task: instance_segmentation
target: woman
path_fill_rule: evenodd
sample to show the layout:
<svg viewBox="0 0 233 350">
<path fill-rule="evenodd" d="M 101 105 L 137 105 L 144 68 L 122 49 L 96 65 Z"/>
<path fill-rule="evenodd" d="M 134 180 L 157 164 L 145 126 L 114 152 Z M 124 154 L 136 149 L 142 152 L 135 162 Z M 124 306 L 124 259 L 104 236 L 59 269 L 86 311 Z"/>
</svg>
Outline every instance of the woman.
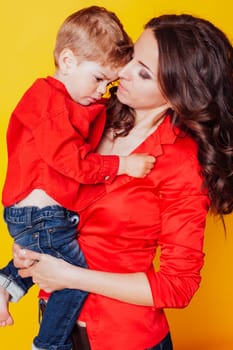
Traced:
<svg viewBox="0 0 233 350">
<path fill-rule="evenodd" d="M 105 135 L 98 149 L 100 153 L 126 155 L 133 152 L 149 153 L 156 157 L 156 164 L 151 173 L 144 179 L 134 179 L 127 176 L 118 177 L 111 185 L 83 186 L 80 193 L 77 209 L 81 216 L 79 241 L 87 260 L 89 270 L 73 266 L 49 256 L 19 249 L 14 247 L 16 266 L 29 266 L 34 259 L 39 262 L 21 271 L 23 277 L 32 276 L 35 283 L 48 292 L 65 288 L 75 288 L 91 292 L 79 317 L 79 321 L 86 329 L 92 350 L 118 350 L 173 349 L 164 308 L 182 308 L 187 306 L 200 284 L 200 271 L 203 265 L 203 237 L 206 217 L 209 207 L 214 214 L 222 216 L 233 211 L 233 48 L 224 34 L 209 22 L 187 15 L 165 15 L 148 21 L 143 33 L 136 42 L 132 59 L 120 72 L 120 82 L 117 92 L 117 98 L 121 103 L 111 100 L 109 107 L 110 117 Z M 160 247 L 160 266 L 156 269 L 153 264 L 157 247 Z"/>
</svg>

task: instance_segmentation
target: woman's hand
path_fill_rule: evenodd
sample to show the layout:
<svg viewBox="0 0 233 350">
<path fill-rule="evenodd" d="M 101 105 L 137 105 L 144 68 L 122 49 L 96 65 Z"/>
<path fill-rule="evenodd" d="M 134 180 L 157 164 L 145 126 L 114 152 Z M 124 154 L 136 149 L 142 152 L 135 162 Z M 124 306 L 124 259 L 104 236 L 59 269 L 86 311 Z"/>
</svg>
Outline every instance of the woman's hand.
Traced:
<svg viewBox="0 0 233 350">
<path fill-rule="evenodd" d="M 19 271 L 19 275 L 24 278 L 27 277 L 32 277 L 34 283 L 35 283 L 42 289 L 46 292 L 50 293 L 56 290 L 67 288 L 66 284 L 65 286 L 66 277 L 68 273 L 70 265 L 61 259 L 56 258 L 46 254 L 42 254 L 25 249 L 21 248 L 15 244 L 13 252 L 14 254 L 14 262 L 16 262 L 16 266 L 20 268 Z"/>
</svg>

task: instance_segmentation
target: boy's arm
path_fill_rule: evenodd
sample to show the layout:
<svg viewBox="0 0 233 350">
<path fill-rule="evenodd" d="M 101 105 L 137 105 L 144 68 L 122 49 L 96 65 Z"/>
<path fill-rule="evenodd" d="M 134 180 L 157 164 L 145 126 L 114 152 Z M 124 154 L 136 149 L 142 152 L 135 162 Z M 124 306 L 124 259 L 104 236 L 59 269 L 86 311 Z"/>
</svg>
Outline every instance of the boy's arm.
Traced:
<svg viewBox="0 0 233 350">
<path fill-rule="evenodd" d="M 43 123 L 32 132 L 34 136 L 38 151 L 41 156 L 47 164 L 66 176 L 71 178 L 82 184 L 111 183 L 116 175 L 126 174 L 137 178 L 146 176 L 154 166 L 155 158 L 145 154 L 135 154 L 125 157 L 121 157 L 113 155 L 101 155 L 97 153 L 93 153 L 90 145 L 83 142 L 82 138 L 62 114 L 58 123 L 58 116 L 55 121 L 52 119 L 45 119 Z M 42 124 L 47 124 L 46 126 Z"/>
<path fill-rule="evenodd" d="M 33 86 L 25 95 L 14 112 L 14 117 L 32 133 L 37 150 L 41 157 L 48 165 L 59 173 L 76 181 L 84 184 L 107 183 L 111 183 L 116 175 L 125 174 L 136 177 L 143 177 L 149 172 L 148 162 L 150 162 L 145 155 L 121 157 L 121 162 L 118 156 L 103 156 L 93 152 L 91 145 L 85 143 L 85 137 L 89 136 L 82 133 L 83 125 L 89 121 L 87 108 L 80 106 L 77 113 L 73 117 L 71 122 L 69 111 L 65 108 L 65 104 L 55 97 L 52 99 L 47 98 L 47 104 L 39 104 L 39 100 L 38 91 L 33 92 Z M 48 101 L 52 101 L 53 108 L 50 104 L 50 112 L 47 111 Z M 103 107 L 97 108 L 96 113 L 103 113 Z M 42 93 L 46 95 L 46 85 L 43 85 Z M 97 129 L 99 138 L 101 133 Z M 85 130 L 89 130 L 86 124 Z"/>
<path fill-rule="evenodd" d="M 92 149 L 91 145 L 84 143 L 83 136 L 74 128 L 66 115 L 62 114 L 55 118 L 45 119 L 36 129 L 32 130 L 32 133 L 36 144 L 37 150 L 43 160 L 51 167 L 65 176 L 71 178 L 79 183 L 88 184 L 102 183 L 111 182 L 117 174 L 119 166 L 119 156 L 102 156 L 97 153 L 92 153 Z"/>
<path fill-rule="evenodd" d="M 155 158 L 145 154 L 135 154 L 125 157 L 121 157 L 113 155 L 101 155 L 97 153 L 93 153 L 90 145 L 84 143 L 82 138 L 70 123 L 67 117 L 63 114 L 55 120 L 51 119 L 46 119 L 36 129 L 32 131 L 36 142 L 38 151 L 43 159 L 53 168 L 64 175 L 73 179 L 80 183 L 86 184 L 105 183 L 111 183 L 116 175 L 126 174 L 135 177 L 143 177 L 147 175 L 154 166 Z"/>
</svg>

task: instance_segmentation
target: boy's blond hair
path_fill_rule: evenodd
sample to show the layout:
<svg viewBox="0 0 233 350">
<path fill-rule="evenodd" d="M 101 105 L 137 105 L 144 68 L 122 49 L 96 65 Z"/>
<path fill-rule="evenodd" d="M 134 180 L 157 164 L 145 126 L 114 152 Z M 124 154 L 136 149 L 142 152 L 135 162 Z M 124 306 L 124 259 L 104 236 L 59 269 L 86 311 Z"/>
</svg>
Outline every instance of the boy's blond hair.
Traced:
<svg viewBox="0 0 233 350">
<path fill-rule="evenodd" d="M 102 65 L 107 65 L 113 68 L 121 66 L 127 63 L 131 54 L 132 46 L 132 41 L 124 30 L 123 26 L 118 18 L 114 13 L 109 11 L 102 7 L 92 6 L 80 10 L 70 15 L 61 26 L 58 32 L 54 52 L 55 65 L 58 66 L 58 59 L 59 55 L 63 49 L 67 48 L 69 49 L 82 60 L 95 61 Z"/>
</svg>

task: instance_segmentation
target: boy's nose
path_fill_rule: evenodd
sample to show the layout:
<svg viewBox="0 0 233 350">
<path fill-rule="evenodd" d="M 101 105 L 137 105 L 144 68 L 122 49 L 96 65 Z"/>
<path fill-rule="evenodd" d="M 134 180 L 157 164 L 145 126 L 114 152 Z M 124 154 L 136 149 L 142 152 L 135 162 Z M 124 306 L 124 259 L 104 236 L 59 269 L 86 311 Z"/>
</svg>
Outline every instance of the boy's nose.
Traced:
<svg viewBox="0 0 233 350">
<path fill-rule="evenodd" d="M 106 91 L 107 84 L 103 83 L 105 84 L 100 84 L 97 90 L 99 94 L 100 93 L 102 96 Z"/>
</svg>

